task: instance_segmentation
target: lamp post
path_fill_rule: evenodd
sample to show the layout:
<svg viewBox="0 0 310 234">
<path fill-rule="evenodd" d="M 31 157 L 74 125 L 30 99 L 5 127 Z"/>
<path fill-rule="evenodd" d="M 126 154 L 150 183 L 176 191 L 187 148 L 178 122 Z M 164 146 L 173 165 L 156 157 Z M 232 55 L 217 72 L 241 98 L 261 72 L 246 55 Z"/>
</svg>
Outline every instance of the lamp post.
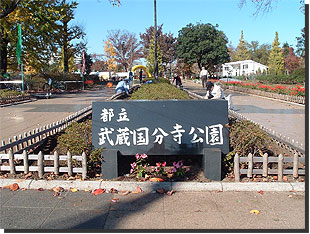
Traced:
<svg viewBox="0 0 310 234">
<path fill-rule="evenodd" d="M 154 48 L 155 52 L 154 59 L 155 60 L 154 63 L 154 74 L 156 84 L 158 81 L 158 69 L 157 52 L 157 26 L 156 9 L 156 0 L 154 0 L 154 32 L 155 36 L 154 45 L 155 43 Z"/>
</svg>

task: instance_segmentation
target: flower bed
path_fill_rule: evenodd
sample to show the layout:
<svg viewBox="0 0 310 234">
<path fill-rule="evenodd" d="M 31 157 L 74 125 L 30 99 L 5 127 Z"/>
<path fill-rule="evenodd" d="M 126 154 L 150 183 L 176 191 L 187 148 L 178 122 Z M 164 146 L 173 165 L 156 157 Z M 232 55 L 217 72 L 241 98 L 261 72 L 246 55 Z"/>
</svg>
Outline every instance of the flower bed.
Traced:
<svg viewBox="0 0 310 234">
<path fill-rule="evenodd" d="M 243 87 L 244 88 L 259 90 L 267 92 L 270 92 L 280 94 L 295 96 L 300 96 L 304 97 L 305 95 L 305 88 L 300 85 L 296 85 L 295 87 L 289 87 L 281 85 L 269 86 L 271 85 L 266 85 L 259 83 L 249 83 L 241 82 L 232 81 L 228 82 L 222 82 L 224 85 L 231 86 Z"/>
</svg>

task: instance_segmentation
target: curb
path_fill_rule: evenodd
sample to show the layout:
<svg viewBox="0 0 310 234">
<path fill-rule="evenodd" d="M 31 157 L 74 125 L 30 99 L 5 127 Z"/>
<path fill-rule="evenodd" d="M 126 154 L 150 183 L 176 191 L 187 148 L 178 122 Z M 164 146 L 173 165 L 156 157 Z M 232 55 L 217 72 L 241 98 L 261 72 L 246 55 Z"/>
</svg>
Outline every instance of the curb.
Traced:
<svg viewBox="0 0 310 234">
<path fill-rule="evenodd" d="M 261 191 L 296 191 L 305 192 L 305 182 L 258 182 L 260 183 L 254 182 L 211 182 L 206 183 L 194 182 L 138 182 L 116 181 L 88 181 L 74 180 L 70 181 L 60 180 L 52 180 L 48 181 L 44 180 L 22 179 L 0 179 L 0 187 L 2 187 L 16 183 L 18 184 L 20 188 L 33 189 L 51 189 L 59 186 L 65 189 L 75 188 L 81 190 L 87 189 L 92 190 L 102 188 L 109 190 L 112 188 L 119 190 L 123 190 L 136 191 L 139 186 L 144 192 L 151 192 L 159 188 L 167 190 L 194 192 L 213 191 Z"/>
<path fill-rule="evenodd" d="M 27 100 L 19 102 L 15 102 L 7 104 L 0 105 L 0 107 L 5 107 L 15 105 L 22 104 L 35 101 L 38 99 L 30 99 L 28 100 Z"/>
</svg>

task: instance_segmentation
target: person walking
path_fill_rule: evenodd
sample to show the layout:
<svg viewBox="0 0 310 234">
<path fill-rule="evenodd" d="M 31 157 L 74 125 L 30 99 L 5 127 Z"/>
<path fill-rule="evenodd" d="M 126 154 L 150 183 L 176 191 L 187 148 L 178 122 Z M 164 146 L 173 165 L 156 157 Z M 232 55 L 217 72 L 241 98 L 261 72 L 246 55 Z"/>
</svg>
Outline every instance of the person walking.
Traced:
<svg viewBox="0 0 310 234">
<path fill-rule="evenodd" d="M 132 88 L 133 84 L 133 73 L 131 69 L 130 68 L 129 75 L 129 88 Z"/>
<path fill-rule="evenodd" d="M 202 69 L 200 73 L 200 78 L 202 81 L 202 86 L 204 89 L 205 85 L 205 84 L 209 75 L 208 71 L 204 68 L 206 67 L 202 67 Z"/>
<path fill-rule="evenodd" d="M 139 79 L 141 84 L 142 82 L 142 77 L 143 79 L 142 74 L 143 72 L 141 68 L 139 72 Z"/>
</svg>

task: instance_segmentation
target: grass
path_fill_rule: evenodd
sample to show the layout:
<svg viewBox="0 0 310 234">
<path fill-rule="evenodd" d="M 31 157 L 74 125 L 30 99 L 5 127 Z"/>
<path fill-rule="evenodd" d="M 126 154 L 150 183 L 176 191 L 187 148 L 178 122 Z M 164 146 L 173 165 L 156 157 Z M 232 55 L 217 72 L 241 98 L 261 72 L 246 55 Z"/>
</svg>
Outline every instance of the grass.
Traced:
<svg viewBox="0 0 310 234">
<path fill-rule="evenodd" d="M 188 94 L 181 90 L 171 85 L 168 80 L 164 79 L 160 79 L 158 83 L 145 84 L 140 88 L 132 94 L 130 100 L 158 100 L 177 99 L 191 99 Z"/>
</svg>

